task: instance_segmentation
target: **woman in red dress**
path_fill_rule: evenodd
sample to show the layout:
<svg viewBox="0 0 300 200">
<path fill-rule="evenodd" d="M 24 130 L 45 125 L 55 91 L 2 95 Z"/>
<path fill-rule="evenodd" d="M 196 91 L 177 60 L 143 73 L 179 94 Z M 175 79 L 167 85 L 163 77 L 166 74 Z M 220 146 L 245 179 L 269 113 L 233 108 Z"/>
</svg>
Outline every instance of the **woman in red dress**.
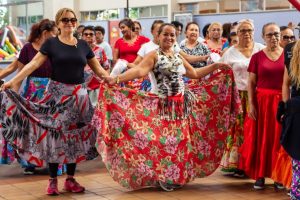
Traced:
<svg viewBox="0 0 300 200">
<path fill-rule="evenodd" d="M 134 22 L 130 19 L 126 18 L 122 20 L 121 20 L 119 24 L 119 27 L 123 35 L 123 37 L 117 40 L 114 46 L 113 58 L 113 62 L 116 63 L 117 59 L 123 59 L 127 61 L 128 63 L 132 63 L 136 58 L 137 57 L 137 53 L 143 44 L 148 42 L 151 41 L 147 38 L 143 36 L 135 34 L 134 29 Z"/>
<path fill-rule="evenodd" d="M 274 23 L 269 23 L 263 26 L 262 35 L 267 47 L 253 55 L 250 62 L 248 70 L 249 74 L 248 85 L 249 111 L 248 116 L 245 121 L 244 134 L 244 143 L 241 149 L 241 158 L 240 163 L 248 176 L 256 180 L 254 187 L 256 189 L 264 189 L 265 176 L 271 178 L 276 161 L 277 153 L 280 149 L 280 145 L 279 141 L 281 132 L 281 125 L 276 120 L 277 105 L 281 99 L 281 90 L 283 81 L 284 65 L 284 58 L 283 49 L 279 46 L 280 32 L 279 26 Z M 274 183 L 278 189 L 282 185 Z"/>
</svg>

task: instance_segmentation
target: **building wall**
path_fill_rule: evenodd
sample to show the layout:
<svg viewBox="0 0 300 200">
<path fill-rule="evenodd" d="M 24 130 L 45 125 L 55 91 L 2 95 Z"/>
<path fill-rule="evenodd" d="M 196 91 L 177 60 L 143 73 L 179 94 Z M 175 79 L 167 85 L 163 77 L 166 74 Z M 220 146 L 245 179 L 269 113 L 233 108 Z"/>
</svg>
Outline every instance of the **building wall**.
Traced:
<svg viewBox="0 0 300 200">
<path fill-rule="evenodd" d="M 263 25 L 269 22 L 274 22 L 278 24 L 280 26 L 287 25 L 291 20 L 294 24 L 298 24 L 300 21 L 300 13 L 297 11 L 272 11 L 268 12 L 263 12 L 241 13 L 235 13 L 234 15 L 230 14 L 207 15 L 200 15 L 194 16 L 193 20 L 199 24 L 201 29 L 201 34 L 202 32 L 202 27 L 209 23 L 214 22 L 216 21 L 221 23 L 232 22 L 238 21 L 242 19 L 250 19 L 254 20 L 255 30 L 255 41 L 259 42 L 263 42 L 261 35 L 261 32 Z"/>
<path fill-rule="evenodd" d="M 80 10 L 81 11 L 89 11 L 103 9 L 111 9 L 122 8 L 126 8 L 126 0 L 109 0 L 109 4 L 107 1 L 108 0 L 80 0 L 82 1 L 78 1 L 78 7 Z M 129 0 L 129 7 L 143 7 L 148 6 L 163 5 L 168 4 L 169 0 L 150 0 L 146 1 L 138 0 Z"/>
</svg>

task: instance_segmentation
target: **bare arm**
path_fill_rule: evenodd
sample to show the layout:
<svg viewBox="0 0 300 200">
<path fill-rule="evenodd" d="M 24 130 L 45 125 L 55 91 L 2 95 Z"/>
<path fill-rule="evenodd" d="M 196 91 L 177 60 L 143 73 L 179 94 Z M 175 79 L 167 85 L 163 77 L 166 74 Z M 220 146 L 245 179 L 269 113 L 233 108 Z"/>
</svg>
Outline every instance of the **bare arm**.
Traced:
<svg viewBox="0 0 300 200">
<path fill-rule="evenodd" d="M 221 68 L 222 67 L 230 67 L 227 64 L 223 63 L 214 63 L 210 65 L 203 67 L 195 69 L 191 65 L 183 58 L 182 57 L 183 63 L 186 69 L 186 73 L 185 75 L 189 78 L 195 79 L 199 79 L 203 77 L 204 77 L 217 69 Z"/>
<path fill-rule="evenodd" d="M 130 80 L 132 80 L 136 78 L 140 78 L 145 76 L 152 70 L 154 65 L 157 60 L 157 56 L 155 51 L 146 55 L 146 57 L 135 67 L 130 69 L 124 73 L 116 77 L 106 77 L 106 81 L 110 84 L 116 84 L 118 79 L 119 82 L 126 82 Z"/>
<path fill-rule="evenodd" d="M 103 68 L 100 64 L 98 60 L 97 61 L 96 57 L 92 57 L 94 58 L 88 60 L 88 62 L 87 60 L 88 64 L 95 74 L 100 78 L 106 77 L 109 76 L 109 73 L 105 70 Z"/>
<path fill-rule="evenodd" d="M 119 49 L 115 48 L 113 50 L 113 65 L 112 63 L 113 67 L 119 58 Z"/>
<path fill-rule="evenodd" d="M 286 101 L 290 99 L 290 79 L 289 77 L 287 68 L 285 68 L 283 80 L 282 91 L 282 98 L 283 102 L 288 102 Z"/>
<path fill-rule="evenodd" d="M 135 62 L 129 63 L 128 63 L 127 67 L 130 68 L 136 67 L 142 60 L 144 58 L 138 55 L 134 61 Z"/>
<path fill-rule="evenodd" d="M 210 55 L 200 56 L 196 56 L 190 55 L 186 53 L 181 50 L 179 53 L 180 55 L 190 63 L 194 63 L 198 62 L 207 61 L 207 60 L 209 56 Z"/>
<path fill-rule="evenodd" d="M 15 60 L 11 63 L 5 68 L 4 69 L 0 69 L 0 79 L 2 79 L 11 74 L 18 69 L 18 61 L 17 59 Z"/>
<path fill-rule="evenodd" d="M 40 67 L 47 59 L 47 56 L 42 54 L 43 53 L 38 52 L 34 58 L 33 58 L 31 62 L 30 62 L 26 65 L 24 67 L 14 78 L 2 85 L 2 87 L 3 89 L 8 88 L 16 88 L 16 85 L 20 83 L 23 79 L 29 75 L 34 71 Z"/>
<path fill-rule="evenodd" d="M 248 91 L 249 107 L 250 107 L 249 112 L 249 117 L 255 120 L 256 120 L 256 113 L 255 98 L 255 92 L 257 84 L 257 75 L 251 72 L 249 72 L 248 87 Z"/>
</svg>

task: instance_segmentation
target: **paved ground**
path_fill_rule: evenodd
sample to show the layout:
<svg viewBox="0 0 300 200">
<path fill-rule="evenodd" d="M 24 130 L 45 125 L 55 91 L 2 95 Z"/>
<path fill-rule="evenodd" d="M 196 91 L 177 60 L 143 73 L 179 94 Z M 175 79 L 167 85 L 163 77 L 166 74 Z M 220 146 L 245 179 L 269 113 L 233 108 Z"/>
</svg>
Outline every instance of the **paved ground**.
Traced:
<svg viewBox="0 0 300 200">
<path fill-rule="evenodd" d="M 28 176 L 22 174 L 22 171 L 16 163 L 10 166 L 0 166 L 0 200 L 34 200 L 38 199 L 43 200 L 53 199 L 58 200 L 64 199 L 93 200 L 239 200 L 289 200 L 285 191 L 274 191 L 271 180 L 267 180 L 268 187 L 262 191 L 254 191 L 252 188 L 252 180 L 227 177 L 222 176 L 219 171 L 207 178 L 197 179 L 193 182 L 188 184 L 181 189 L 173 192 L 165 192 L 157 188 L 152 188 L 135 191 L 129 191 L 123 188 L 113 181 L 99 160 L 95 160 L 79 164 L 77 175 L 77 180 L 86 187 L 87 191 L 83 194 L 62 193 L 61 195 L 54 197 L 50 197 L 44 194 L 47 183 L 48 176 L 45 170 L 39 170 L 37 175 Z M 61 190 L 64 178 L 59 176 L 59 187 Z"/>
</svg>

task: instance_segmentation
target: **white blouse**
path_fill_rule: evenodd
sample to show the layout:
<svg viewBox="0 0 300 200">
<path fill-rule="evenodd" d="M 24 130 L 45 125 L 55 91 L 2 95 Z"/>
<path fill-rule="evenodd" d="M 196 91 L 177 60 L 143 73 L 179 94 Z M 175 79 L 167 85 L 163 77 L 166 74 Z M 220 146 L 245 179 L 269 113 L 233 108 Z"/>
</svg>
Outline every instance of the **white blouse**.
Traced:
<svg viewBox="0 0 300 200">
<path fill-rule="evenodd" d="M 219 62 L 223 62 L 230 65 L 232 67 L 235 79 L 235 80 L 238 90 L 245 91 L 247 90 L 248 81 L 249 73 L 247 72 L 248 66 L 250 62 L 251 57 L 249 58 L 245 57 L 238 49 L 233 46 L 232 46 L 225 52 Z M 265 46 L 259 43 L 254 43 L 254 47 L 251 56 L 264 48 Z"/>
</svg>

